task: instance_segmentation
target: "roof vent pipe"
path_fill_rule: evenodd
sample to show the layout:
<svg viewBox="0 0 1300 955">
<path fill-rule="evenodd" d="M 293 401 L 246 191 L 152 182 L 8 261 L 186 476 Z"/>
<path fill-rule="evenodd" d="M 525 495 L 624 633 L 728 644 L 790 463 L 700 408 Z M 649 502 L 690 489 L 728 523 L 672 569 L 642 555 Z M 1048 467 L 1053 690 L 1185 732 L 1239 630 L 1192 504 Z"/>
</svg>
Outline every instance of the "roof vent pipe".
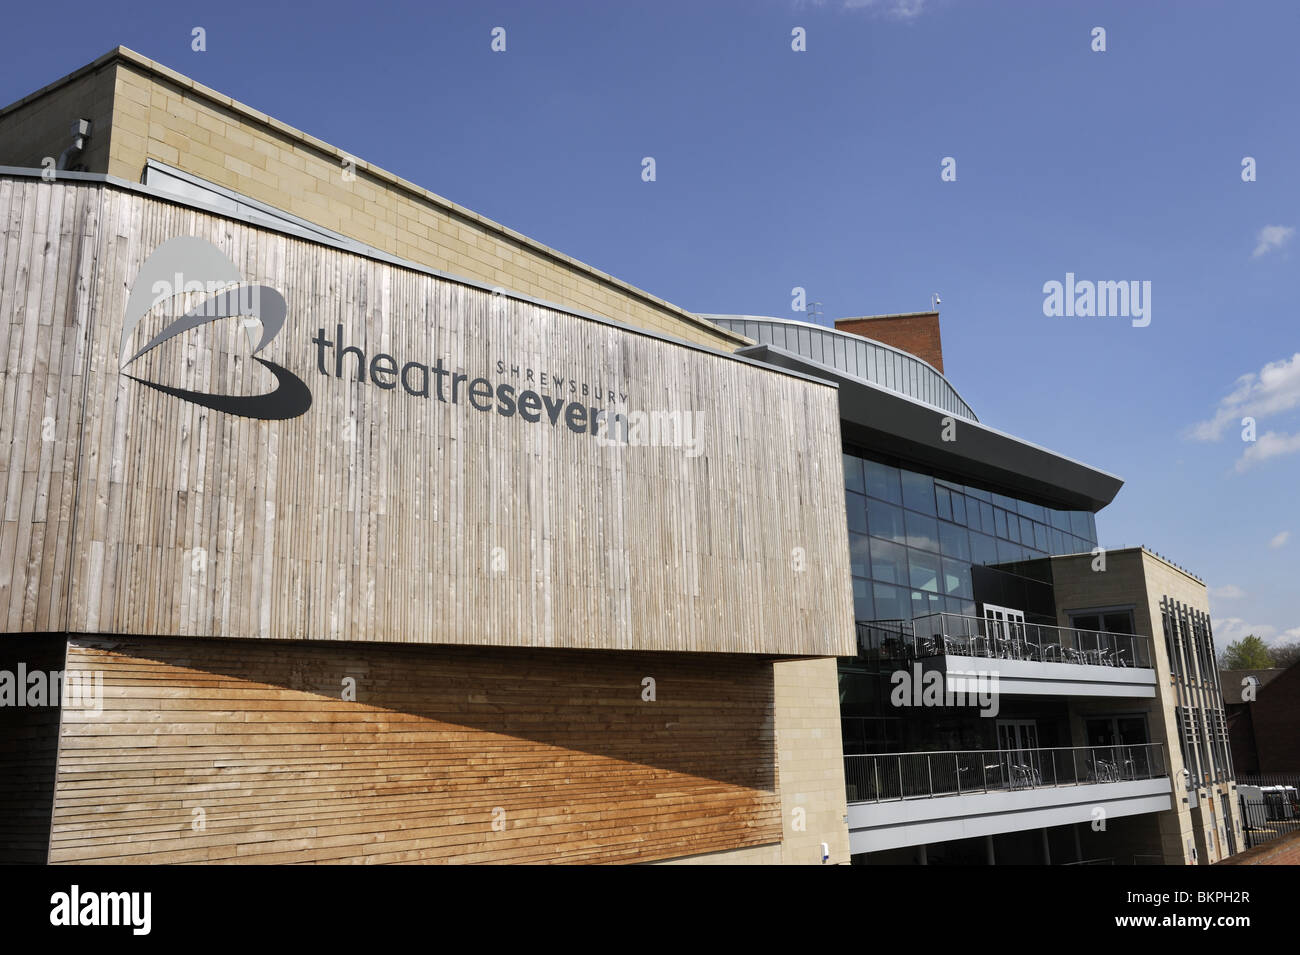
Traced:
<svg viewBox="0 0 1300 955">
<path fill-rule="evenodd" d="M 74 164 L 79 160 L 92 126 L 91 121 L 86 119 L 78 119 L 71 128 L 71 133 L 74 142 L 60 155 L 57 165 L 57 170 L 74 171 Z"/>
</svg>

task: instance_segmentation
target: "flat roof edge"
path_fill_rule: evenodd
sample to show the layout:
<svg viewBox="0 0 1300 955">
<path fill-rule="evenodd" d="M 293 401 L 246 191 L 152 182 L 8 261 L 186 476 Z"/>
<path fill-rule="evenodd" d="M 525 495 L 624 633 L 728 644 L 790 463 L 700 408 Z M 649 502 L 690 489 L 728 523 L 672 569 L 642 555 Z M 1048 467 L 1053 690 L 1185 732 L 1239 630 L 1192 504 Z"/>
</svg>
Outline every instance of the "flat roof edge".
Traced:
<svg viewBox="0 0 1300 955">
<path fill-rule="evenodd" d="M 737 345 L 749 344 L 749 340 L 684 309 L 484 216 L 322 140 L 200 83 L 125 46 L 119 45 L 87 64 L 32 93 L 0 109 L 0 118 L 21 107 L 113 62 L 121 62 L 163 79 L 254 122 L 333 158 L 350 161 L 354 167 L 386 185 L 412 195 L 457 217 L 499 234 L 537 254 L 579 271 Z"/>
<path fill-rule="evenodd" d="M 748 365 L 767 372 L 775 372 L 821 386 L 838 389 L 838 382 L 795 368 L 786 368 L 756 360 L 738 351 L 728 351 L 690 341 L 562 304 L 548 301 L 479 280 L 446 272 L 396 256 L 352 240 L 340 241 L 319 233 L 294 230 L 289 223 L 270 223 L 192 199 L 172 194 L 141 183 L 133 183 L 111 175 L 59 170 L 55 180 L 74 181 L 112 187 L 148 198 L 198 210 L 205 213 L 382 262 L 397 267 L 490 292 L 497 292 L 513 299 L 645 337 Z M 0 178 L 44 179 L 47 171 L 40 168 L 0 166 Z"/>
<path fill-rule="evenodd" d="M 973 476 L 1045 499 L 1056 497 L 1068 507 L 1099 511 L 1111 502 L 1124 483 L 1122 478 L 977 421 L 956 418 L 958 431 L 973 429 L 980 438 L 977 442 L 942 442 L 938 428 L 928 432 L 921 427 L 922 415 L 951 416 L 949 411 L 863 380 L 772 345 L 762 344 L 740 350 L 748 356 L 830 378 L 841 385 L 841 417 L 847 424 L 884 437 L 908 451 L 922 455 L 921 461 L 941 468 L 946 459 L 954 471 L 968 470 Z"/>
</svg>

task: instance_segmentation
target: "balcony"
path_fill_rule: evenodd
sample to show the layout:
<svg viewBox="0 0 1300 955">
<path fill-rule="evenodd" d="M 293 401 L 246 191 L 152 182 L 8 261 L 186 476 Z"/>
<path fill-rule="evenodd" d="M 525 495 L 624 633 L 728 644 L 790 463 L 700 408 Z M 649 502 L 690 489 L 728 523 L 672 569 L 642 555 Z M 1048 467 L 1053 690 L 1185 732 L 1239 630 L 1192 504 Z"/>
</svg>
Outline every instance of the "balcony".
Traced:
<svg viewBox="0 0 1300 955">
<path fill-rule="evenodd" d="M 1076 823 L 1171 809 L 1172 791 L 1161 744 L 1121 746 L 958 751 L 847 756 L 845 762 L 851 848 L 856 853 Z"/>
<path fill-rule="evenodd" d="M 993 675 L 997 692 L 1033 695 L 1097 696 L 1153 699 L 1157 693 L 1151 639 L 1142 635 L 1108 633 L 939 612 L 906 621 L 860 621 L 857 626 L 860 651 L 920 664 L 923 670 L 943 672 L 947 691 L 971 694 L 987 687 Z"/>
</svg>

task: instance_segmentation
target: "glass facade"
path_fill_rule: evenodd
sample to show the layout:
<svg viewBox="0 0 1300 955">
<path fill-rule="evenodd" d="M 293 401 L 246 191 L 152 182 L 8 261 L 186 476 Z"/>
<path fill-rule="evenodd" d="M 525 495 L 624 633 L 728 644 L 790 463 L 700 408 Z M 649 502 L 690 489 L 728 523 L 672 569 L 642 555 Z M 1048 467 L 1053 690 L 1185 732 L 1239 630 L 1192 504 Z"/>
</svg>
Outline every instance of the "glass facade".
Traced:
<svg viewBox="0 0 1300 955">
<path fill-rule="evenodd" d="M 936 477 L 863 453 L 846 452 L 843 458 L 856 620 L 907 619 L 939 611 L 976 614 L 971 565 L 985 565 L 1091 551 L 1097 543 L 1094 515 L 1088 512 L 1057 510 Z"/>
</svg>

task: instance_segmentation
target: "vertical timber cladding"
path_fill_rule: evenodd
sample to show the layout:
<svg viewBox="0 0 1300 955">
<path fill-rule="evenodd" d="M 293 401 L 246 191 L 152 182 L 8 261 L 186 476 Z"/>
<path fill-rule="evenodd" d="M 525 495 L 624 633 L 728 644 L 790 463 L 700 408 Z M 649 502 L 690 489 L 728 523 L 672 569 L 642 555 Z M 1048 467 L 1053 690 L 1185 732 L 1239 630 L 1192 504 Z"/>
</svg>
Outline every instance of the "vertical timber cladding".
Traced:
<svg viewBox="0 0 1300 955">
<path fill-rule="evenodd" d="M 74 226 L 99 232 L 89 311 L 90 350 L 68 628 L 77 632 L 839 656 L 853 651 L 836 395 L 833 388 L 704 351 L 103 185 L 16 182 L 11 202 L 38 203 L 39 190 L 100 190 L 101 206 Z M 151 309 L 123 343 L 128 297 L 147 258 L 166 240 L 195 236 L 219 250 L 248 285 L 267 286 L 287 302 L 283 329 L 250 361 L 259 326 L 234 318 L 200 324 L 121 364 L 184 313 L 174 302 Z M 265 362 L 287 369 L 311 390 L 311 408 L 286 420 L 257 420 L 203 407 L 159 387 L 223 396 L 265 395 L 276 383 Z M 594 411 L 678 415 L 696 446 L 629 446 L 590 434 Z M 72 268 L 59 245 L 44 252 L 45 270 Z M 539 394 L 530 422 L 523 414 L 525 389 Z M 366 382 L 355 380 L 360 362 L 345 346 L 365 352 Z M 420 396 L 422 373 L 407 364 L 426 365 L 428 397 Z M 513 389 L 511 414 L 500 400 L 502 385 Z M 190 309 L 208 296 L 186 297 Z"/>
<path fill-rule="evenodd" d="M 242 863 L 648 861 L 780 842 L 781 822 L 773 747 L 771 662 L 759 656 L 243 641 L 81 637 L 68 644 L 68 669 L 103 674 L 104 714 L 65 709 L 50 851 L 50 862 Z M 663 690 L 654 706 L 642 704 L 628 673 L 654 674 Z M 340 673 L 357 679 L 358 701 L 339 700 Z"/>
</svg>

